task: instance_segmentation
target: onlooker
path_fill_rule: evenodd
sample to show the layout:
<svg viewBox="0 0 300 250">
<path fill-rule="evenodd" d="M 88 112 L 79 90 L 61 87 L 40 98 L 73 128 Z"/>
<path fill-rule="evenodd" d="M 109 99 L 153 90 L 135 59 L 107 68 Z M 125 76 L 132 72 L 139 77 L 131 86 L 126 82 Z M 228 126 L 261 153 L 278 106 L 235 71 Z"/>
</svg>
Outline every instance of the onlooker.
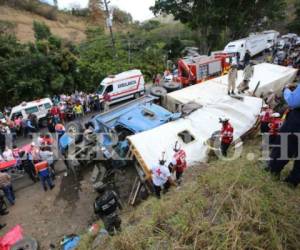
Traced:
<svg viewBox="0 0 300 250">
<path fill-rule="evenodd" d="M 11 177 L 6 173 L 1 173 L 0 171 L 0 187 L 3 191 L 5 195 L 5 196 L 11 205 L 14 205 L 15 203 L 15 197 L 13 189 L 11 182 Z"/>
<path fill-rule="evenodd" d="M 14 160 L 13 151 L 11 149 L 6 146 L 6 147 L 3 153 L 2 154 L 5 161 L 10 161 Z"/>
</svg>

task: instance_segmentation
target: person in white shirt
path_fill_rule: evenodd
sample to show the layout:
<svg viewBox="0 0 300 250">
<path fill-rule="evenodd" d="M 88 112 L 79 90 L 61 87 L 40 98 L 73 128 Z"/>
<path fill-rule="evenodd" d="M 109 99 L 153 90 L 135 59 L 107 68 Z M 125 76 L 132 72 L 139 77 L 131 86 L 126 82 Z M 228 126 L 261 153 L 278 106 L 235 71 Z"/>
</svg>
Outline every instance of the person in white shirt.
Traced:
<svg viewBox="0 0 300 250">
<path fill-rule="evenodd" d="M 6 161 L 10 161 L 14 160 L 13 151 L 7 147 L 6 146 L 5 150 L 2 155 L 3 155 L 4 160 Z"/>
<path fill-rule="evenodd" d="M 168 191 L 169 187 L 172 185 L 176 185 L 173 180 L 172 181 L 171 174 L 169 168 L 165 165 L 166 161 L 162 159 L 163 160 L 159 160 L 159 164 L 156 165 L 151 168 L 152 177 L 152 181 L 156 197 L 159 198 L 160 198 L 160 194 L 163 186 L 165 192 Z"/>
<path fill-rule="evenodd" d="M 54 153 L 47 149 L 49 148 L 46 147 L 42 147 L 40 151 L 39 152 L 40 160 L 43 161 L 47 161 L 48 165 L 51 168 L 49 169 L 51 174 L 53 178 L 55 177 L 55 173 L 54 160 Z"/>
</svg>

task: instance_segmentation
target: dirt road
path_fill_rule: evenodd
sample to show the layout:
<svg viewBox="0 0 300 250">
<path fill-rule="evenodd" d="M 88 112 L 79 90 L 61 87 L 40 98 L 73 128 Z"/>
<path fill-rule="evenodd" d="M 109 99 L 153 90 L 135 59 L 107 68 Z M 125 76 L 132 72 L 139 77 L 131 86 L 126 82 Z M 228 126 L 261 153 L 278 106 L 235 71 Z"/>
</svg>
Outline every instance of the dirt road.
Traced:
<svg viewBox="0 0 300 250">
<path fill-rule="evenodd" d="M 7 223 L 7 227 L 1 231 L 1 235 L 6 232 L 15 225 L 20 224 L 23 228 L 26 235 L 36 238 L 39 242 L 42 249 L 48 249 L 51 242 L 58 247 L 58 243 L 64 235 L 74 233 L 79 234 L 85 231 L 90 223 L 94 222 L 93 204 L 96 194 L 93 190 L 89 182 L 90 171 L 86 171 L 82 179 L 78 184 L 71 175 L 66 177 L 63 172 L 55 179 L 55 188 L 50 191 L 44 192 L 40 183 L 38 183 L 19 189 L 16 193 L 16 204 L 9 208 L 9 215 L 0 217 L 1 223 Z M 57 164 L 63 164 L 61 161 Z"/>
</svg>

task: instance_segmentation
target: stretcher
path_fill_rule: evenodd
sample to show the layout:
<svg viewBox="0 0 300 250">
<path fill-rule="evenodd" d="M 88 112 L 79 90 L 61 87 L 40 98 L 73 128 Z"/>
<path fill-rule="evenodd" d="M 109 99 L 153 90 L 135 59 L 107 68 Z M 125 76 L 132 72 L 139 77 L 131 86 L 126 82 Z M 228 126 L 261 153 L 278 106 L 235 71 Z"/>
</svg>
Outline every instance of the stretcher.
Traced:
<svg viewBox="0 0 300 250">
<path fill-rule="evenodd" d="M 23 177 L 25 172 L 24 169 L 19 168 L 17 164 L 17 160 L 15 158 L 14 160 L 8 161 L 0 162 L 0 172 L 5 172 L 9 174 L 13 180 L 19 179 Z M 19 147 L 19 152 L 25 151 L 24 152 L 26 153 L 31 152 L 31 146 L 32 145 L 28 144 L 24 146 L 20 148 Z"/>
</svg>

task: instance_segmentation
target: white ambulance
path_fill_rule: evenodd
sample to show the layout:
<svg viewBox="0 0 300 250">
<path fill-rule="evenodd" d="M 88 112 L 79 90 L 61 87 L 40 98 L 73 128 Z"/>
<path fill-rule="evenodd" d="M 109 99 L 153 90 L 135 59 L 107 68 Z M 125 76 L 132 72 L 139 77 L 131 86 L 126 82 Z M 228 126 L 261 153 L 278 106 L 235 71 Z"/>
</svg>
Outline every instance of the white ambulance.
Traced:
<svg viewBox="0 0 300 250">
<path fill-rule="evenodd" d="M 13 107 L 10 114 L 9 119 L 14 119 L 17 117 L 22 116 L 24 120 L 25 119 L 31 114 L 37 115 L 36 116 L 39 123 L 39 124 L 45 126 L 46 124 L 45 120 L 48 112 L 51 108 L 53 104 L 50 98 L 45 98 L 43 99 L 42 99 L 30 102 L 24 102 L 17 106 Z"/>
<path fill-rule="evenodd" d="M 106 93 L 110 96 L 110 103 L 116 103 L 128 99 L 133 98 L 137 98 L 145 94 L 145 83 L 144 78 L 141 71 L 136 69 L 128 71 L 115 75 L 106 77 L 100 84 L 97 91 L 99 97 L 101 101 Z"/>
</svg>

